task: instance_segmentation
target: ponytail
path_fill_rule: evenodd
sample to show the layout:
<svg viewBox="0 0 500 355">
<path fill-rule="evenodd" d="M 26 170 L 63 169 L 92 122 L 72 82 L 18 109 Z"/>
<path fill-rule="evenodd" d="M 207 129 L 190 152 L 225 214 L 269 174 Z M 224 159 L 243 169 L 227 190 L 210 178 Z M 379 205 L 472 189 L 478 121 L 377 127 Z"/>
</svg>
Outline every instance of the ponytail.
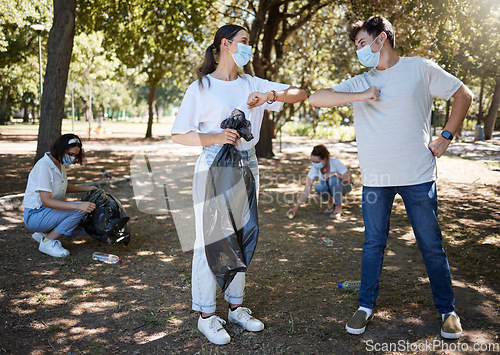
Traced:
<svg viewBox="0 0 500 355">
<path fill-rule="evenodd" d="M 209 78 L 205 76 L 209 74 L 216 70 L 218 64 L 216 60 L 216 56 L 220 55 L 220 47 L 222 39 L 232 40 L 236 35 L 239 31 L 243 30 L 248 32 L 244 27 L 237 25 L 224 25 L 218 29 L 215 35 L 213 43 L 206 49 L 203 64 L 198 68 L 196 72 L 199 82 L 200 87 L 203 88 L 203 79 L 206 78 L 210 88 L 210 83 Z"/>
<path fill-rule="evenodd" d="M 202 66 L 197 69 L 197 73 L 196 73 L 198 78 L 200 87 L 203 88 L 203 79 L 206 75 L 211 73 L 215 71 L 217 67 L 217 63 L 215 59 L 214 52 L 215 46 L 213 43 L 206 49 L 204 59 Z M 208 78 L 206 78 L 208 82 L 208 83 L 210 87 L 210 82 Z"/>
</svg>

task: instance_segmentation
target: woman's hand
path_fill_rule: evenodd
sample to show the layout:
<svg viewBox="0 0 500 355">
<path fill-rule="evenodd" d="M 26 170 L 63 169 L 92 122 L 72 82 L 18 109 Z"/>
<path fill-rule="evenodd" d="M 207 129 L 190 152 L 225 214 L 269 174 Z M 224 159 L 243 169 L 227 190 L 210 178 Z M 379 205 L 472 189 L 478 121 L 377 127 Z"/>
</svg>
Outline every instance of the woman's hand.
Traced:
<svg viewBox="0 0 500 355">
<path fill-rule="evenodd" d="M 227 128 L 225 130 L 220 133 L 215 135 L 214 142 L 214 144 L 225 145 L 223 144 L 228 144 L 235 145 L 237 140 L 241 138 L 239 134 L 236 130 Z"/>
<path fill-rule="evenodd" d="M 249 95 L 249 96 L 247 100 L 248 107 L 249 109 L 257 107 L 263 104 L 269 100 L 272 100 L 274 96 L 271 92 L 266 93 L 254 92 Z"/>
<path fill-rule="evenodd" d="M 298 206 L 296 206 L 288 210 L 286 214 L 288 218 L 291 214 L 294 218 L 295 216 L 295 215 L 298 209 Z"/>
<path fill-rule="evenodd" d="M 80 203 L 75 203 L 77 211 L 78 210 L 83 211 L 89 213 L 93 211 L 96 207 L 97 206 L 93 203 L 89 202 L 82 202 Z"/>
<path fill-rule="evenodd" d="M 329 172 L 324 174 L 323 173 L 323 177 L 326 182 L 329 178 L 330 178 L 336 175 L 338 173 L 333 172 Z"/>
</svg>

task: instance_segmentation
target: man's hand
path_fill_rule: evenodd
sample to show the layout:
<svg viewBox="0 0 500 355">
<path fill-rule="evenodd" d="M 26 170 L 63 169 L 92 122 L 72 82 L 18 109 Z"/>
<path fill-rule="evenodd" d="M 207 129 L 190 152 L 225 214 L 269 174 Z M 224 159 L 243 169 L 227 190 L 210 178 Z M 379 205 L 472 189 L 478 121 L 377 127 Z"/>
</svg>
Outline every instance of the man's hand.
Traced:
<svg viewBox="0 0 500 355">
<path fill-rule="evenodd" d="M 371 86 L 371 87 L 364 91 L 360 93 L 360 100 L 358 101 L 368 101 L 372 100 L 374 101 L 379 99 L 380 97 L 380 92 L 382 92 L 375 87 L 376 86 Z"/>
<path fill-rule="evenodd" d="M 434 155 L 435 157 L 440 158 L 444 153 L 447 149 L 451 141 L 441 136 L 429 143 L 429 148 Z"/>
</svg>

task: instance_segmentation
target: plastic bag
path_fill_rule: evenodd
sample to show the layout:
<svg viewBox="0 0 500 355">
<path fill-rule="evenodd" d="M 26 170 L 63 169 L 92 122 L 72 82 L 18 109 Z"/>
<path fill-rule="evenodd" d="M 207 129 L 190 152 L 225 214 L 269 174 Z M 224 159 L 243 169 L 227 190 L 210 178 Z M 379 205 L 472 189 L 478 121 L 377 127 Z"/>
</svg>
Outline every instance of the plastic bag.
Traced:
<svg viewBox="0 0 500 355">
<path fill-rule="evenodd" d="M 245 272 L 253 256 L 258 238 L 258 218 L 255 179 L 250 169 L 238 150 L 233 145 L 225 144 L 217 154 L 208 172 L 203 215 L 203 221 L 205 248 L 207 260 L 218 286 L 225 291 L 235 276 L 237 272 Z M 242 111 L 235 109 L 228 118 L 222 122 L 221 128 L 232 128 L 238 130 L 242 138 L 248 141 L 254 138 L 251 132 L 251 125 Z"/>
<path fill-rule="evenodd" d="M 115 197 L 101 189 L 96 189 L 88 192 L 82 197 L 82 201 L 88 201 L 96 204 L 96 209 L 90 213 L 86 215 L 80 224 L 90 236 L 103 243 L 113 244 L 121 242 L 127 245 L 130 240 L 130 231 L 128 226 L 126 225 L 130 218 L 126 214 L 124 209 L 120 202 Z"/>
</svg>

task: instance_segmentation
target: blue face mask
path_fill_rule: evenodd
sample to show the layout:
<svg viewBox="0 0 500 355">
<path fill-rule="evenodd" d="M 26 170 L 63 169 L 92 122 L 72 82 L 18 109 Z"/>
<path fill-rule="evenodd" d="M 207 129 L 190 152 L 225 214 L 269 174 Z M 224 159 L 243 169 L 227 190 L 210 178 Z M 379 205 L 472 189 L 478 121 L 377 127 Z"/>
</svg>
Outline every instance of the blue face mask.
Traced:
<svg viewBox="0 0 500 355">
<path fill-rule="evenodd" d="M 68 166 L 74 163 L 76 157 L 70 156 L 67 154 L 66 153 L 62 159 L 62 164 Z"/>
<path fill-rule="evenodd" d="M 324 163 L 323 162 L 315 163 L 313 162 L 312 164 L 313 168 L 320 169 L 324 167 Z"/>
<path fill-rule="evenodd" d="M 376 37 L 374 41 L 367 45 L 356 51 L 358 58 L 359 61 L 363 66 L 368 67 L 374 67 L 378 65 L 380 57 L 380 52 L 383 46 L 383 43 L 380 49 L 376 52 L 372 52 L 371 47 L 372 44 L 377 40 L 378 36 Z"/>
<path fill-rule="evenodd" d="M 252 47 L 248 45 L 246 45 L 242 43 L 237 43 L 238 47 L 238 49 L 237 53 L 231 53 L 233 58 L 233 59 L 238 67 L 241 67 L 247 64 L 250 60 L 252 56 Z M 233 43 L 235 43 L 233 41 L 229 40 L 227 40 Z"/>
</svg>

